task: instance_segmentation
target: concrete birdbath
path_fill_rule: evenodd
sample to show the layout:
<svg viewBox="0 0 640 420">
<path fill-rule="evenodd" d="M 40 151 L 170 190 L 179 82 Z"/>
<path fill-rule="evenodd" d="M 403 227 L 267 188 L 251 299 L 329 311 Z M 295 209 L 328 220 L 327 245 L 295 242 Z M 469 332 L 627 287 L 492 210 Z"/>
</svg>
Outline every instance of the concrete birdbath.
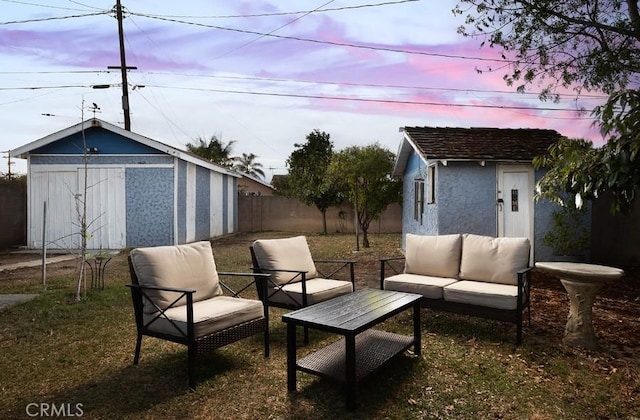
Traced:
<svg viewBox="0 0 640 420">
<path fill-rule="evenodd" d="M 581 347 L 586 349 L 600 351 L 601 349 L 594 331 L 592 321 L 592 305 L 597 295 L 606 283 L 614 281 L 622 277 L 624 271 L 620 269 L 601 265 L 567 262 L 537 262 L 535 267 L 543 271 L 558 276 L 568 294 L 570 301 L 570 309 L 565 329 L 563 341 L 566 345 Z"/>
</svg>

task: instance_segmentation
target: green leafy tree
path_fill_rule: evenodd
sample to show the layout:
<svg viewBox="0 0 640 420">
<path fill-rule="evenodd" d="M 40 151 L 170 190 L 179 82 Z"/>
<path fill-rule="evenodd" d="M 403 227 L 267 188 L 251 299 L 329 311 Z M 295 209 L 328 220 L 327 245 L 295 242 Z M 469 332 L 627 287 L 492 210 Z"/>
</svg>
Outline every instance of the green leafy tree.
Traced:
<svg viewBox="0 0 640 420">
<path fill-rule="evenodd" d="M 546 232 L 542 239 L 543 244 L 552 247 L 556 256 L 584 257 L 585 252 L 589 248 L 591 239 L 590 232 L 586 224 L 586 217 L 587 211 L 585 207 L 579 209 L 571 203 L 569 203 L 552 212 L 552 228 Z"/>
<path fill-rule="evenodd" d="M 224 143 L 214 135 L 212 135 L 209 140 L 201 137 L 196 138 L 193 143 L 187 143 L 186 147 L 188 151 L 197 155 L 216 164 L 229 168 L 233 167 L 236 158 L 231 156 L 233 146 L 236 141 L 231 141 L 226 144 Z"/>
<path fill-rule="evenodd" d="M 328 173 L 330 182 L 340 188 L 349 200 L 357 209 L 357 216 L 360 228 L 363 234 L 362 244 L 366 249 L 370 246 L 368 238 L 368 230 L 371 222 L 379 217 L 389 204 L 396 202 L 401 204 L 402 198 L 402 181 L 391 177 L 392 170 L 396 155 L 377 144 L 364 147 L 352 146 L 334 155 L 329 166 Z"/>
<path fill-rule="evenodd" d="M 593 175 L 597 173 L 599 177 L 603 177 L 602 172 L 606 170 L 601 164 L 598 158 L 599 151 L 593 148 L 592 142 L 581 139 L 571 139 L 564 137 L 550 147 L 546 155 L 534 158 L 533 165 L 537 168 L 549 168 L 544 176 L 545 182 L 537 186 L 537 196 L 547 196 L 560 205 L 571 204 L 575 203 L 565 203 L 568 192 L 572 196 L 576 194 L 575 198 L 578 202 L 575 206 L 580 207 L 582 196 L 578 194 L 582 185 Z M 589 168 L 586 172 L 584 168 Z"/>
<path fill-rule="evenodd" d="M 321 211 L 323 218 L 323 233 L 327 233 L 326 213 L 329 207 L 339 204 L 344 199 L 339 191 L 327 178 L 327 170 L 334 152 L 332 143 L 329 134 L 316 129 L 306 136 L 306 144 L 294 144 L 295 149 L 285 162 L 290 172 L 280 193 L 289 197 L 294 197 L 308 205 L 314 205 Z"/>
<path fill-rule="evenodd" d="M 234 169 L 240 172 L 247 174 L 256 178 L 260 178 L 264 179 L 265 174 L 262 168 L 264 166 L 255 160 L 258 156 L 252 153 L 247 154 L 242 152 L 242 155 L 235 158 Z"/>
<path fill-rule="evenodd" d="M 555 199 L 562 199 L 557 193 L 558 177 L 583 199 L 594 198 L 606 190 L 613 195 L 613 212 L 628 210 L 636 196 L 640 178 L 640 91 L 637 86 L 640 79 L 640 25 L 639 2 L 635 0 L 568 0 L 560 2 L 555 0 L 460 0 L 453 13 L 466 16 L 465 24 L 458 31 L 467 36 L 480 38 L 491 47 L 500 49 L 507 64 L 504 79 L 507 84 L 522 92 L 534 84 L 542 86 L 541 99 L 558 99 L 559 89 L 574 89 L 578 95 L 586 91 L 601 91 L 608 95 L 607 102 L 593 110 L 608 141 L 604 147 L 589 152 L 589 159 L 583 160 L 570 142 L 562 142 L 554 151 L 559 159 L 547 160 L 549 164 L 561 161 L 565 163 L 572 157 L 571 170 L 553 172 L 540 181 L 539 194 Z"/>
</svg>

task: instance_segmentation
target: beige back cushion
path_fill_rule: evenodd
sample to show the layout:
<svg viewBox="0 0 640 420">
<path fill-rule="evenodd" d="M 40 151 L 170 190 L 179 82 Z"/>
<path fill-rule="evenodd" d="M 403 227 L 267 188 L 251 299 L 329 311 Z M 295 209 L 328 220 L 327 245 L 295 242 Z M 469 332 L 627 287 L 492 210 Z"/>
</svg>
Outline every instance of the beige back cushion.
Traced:
<svg viewBox="0 0 640 420">
<path fill-rule="evenodd" d="M 527 268 L 529 260 L 530 244 L 528 238 L 518 238 L 502 237 L 498 238 L 469 234 L 465 234 L 463 237 L 460 279 L 483 281 L 504 284 L 517 285 L 517 271 Z"/>
<path fill-rule="evenodd" d="M 426 236 L 420 235 L 406 234 L 406 250 L 405 273 L 438 277 L 457 278 L 460 266 L 462 238 L 460 234 L 432 236 Z"/>
<path fill-rule="evenodd" d="M 253 248 L 259 268 L 271 270 L 286 270 L 307 271 L 306 278 L 309 279 L 317 277 L 317 271 L 309 249 L 307 241 L 305 236 L 299 236 L 290 238 L 276 239 L 256 240 L 253 244 Z M 272 272 L 272 280 L 279 284 L 284 284 L 293 278 L 297 273 Z M 298 276 L 295 281 L 300 281 L 302 277 Z"/>
<path fill-rule="evenodd" d="M 194 302 L 204 300 L 222 294 L 211 245 L 208 241 L 202 241 L 189 244 L 173 246 L 163 246 L 133 249 L 130 253 L 132 264 L 140 285 L 167 287 L 195 289 Z M 148 290 L 147 295 L 162 309 L 166 308 L 179 296 L 174 292 L 158 291 Z M 152 313 L 157 310 L 146 301 L 144 307 L 146 313 Z M 186 304 L 186 298 L 178 304 Z"/>
</svg>

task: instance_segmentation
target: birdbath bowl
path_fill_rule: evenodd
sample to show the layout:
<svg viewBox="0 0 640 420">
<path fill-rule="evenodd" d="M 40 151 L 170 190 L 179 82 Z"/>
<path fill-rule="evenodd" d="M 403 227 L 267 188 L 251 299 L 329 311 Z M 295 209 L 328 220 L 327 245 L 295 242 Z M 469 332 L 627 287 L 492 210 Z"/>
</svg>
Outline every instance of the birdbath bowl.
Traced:
<svg viewBox="0 0 640 420">
<path fill-rule="evenodd" d="M 607 283 L 617 280 L 623 276 L 624 271 L 620 269 L 601 265 L 567 262 L 537 262 L 536 268 L 553 275 L 558 276 L 568 294 L 570 301 L 570 309 L 564 334 L 563 342 L 567 345 L 581 347 L 586 349 L 600 351 L 601 347 L 594 332 L 592 320 L 592 306 L 597 295 Z"/>
</svg>

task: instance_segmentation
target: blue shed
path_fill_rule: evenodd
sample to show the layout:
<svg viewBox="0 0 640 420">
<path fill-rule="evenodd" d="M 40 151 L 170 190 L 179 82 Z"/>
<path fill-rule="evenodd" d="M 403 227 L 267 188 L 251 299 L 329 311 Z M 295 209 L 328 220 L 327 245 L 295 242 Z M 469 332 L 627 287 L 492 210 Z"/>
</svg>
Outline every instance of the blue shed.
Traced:
<svg viewBox="0 0 640 420">
<path fill-rule="evenodd" d="M 88 238 L 87 249 L 119 249 L 131 247 L 182 244 L 235 232 L 237 228 L 237 174 L 192 154 L 121 128 L 98 119 L 93 118 L 10 151 L 11 156 L 27 159 L 28 208 L 27 243 L 30 248 L 41 248 L 46 215 L 46 247 L 53 249 L 80 249 L 80 220 L 85 203 Z"/>
<path fill-rule="evenodd" d="M 553 250 L 542 244 L 542 238 L 552 224 L 551 214 L 556 206 L 548 201 L 534 201 L 535 185 L 544 172 L 533 168 L 532 161 L 535 156 L 546 154 L 548 147 L 562 136 L 555 130 L 527 129 L 410 127 L 400 128 L 403 134 L 392 175 L 403 179 L 403 238 L 406 233 L 429 235 L 460 233 L 470 233 L 493 236 L 526 237 L 530 239 L 535 261 L 553 258 Z"/>
</svg>

